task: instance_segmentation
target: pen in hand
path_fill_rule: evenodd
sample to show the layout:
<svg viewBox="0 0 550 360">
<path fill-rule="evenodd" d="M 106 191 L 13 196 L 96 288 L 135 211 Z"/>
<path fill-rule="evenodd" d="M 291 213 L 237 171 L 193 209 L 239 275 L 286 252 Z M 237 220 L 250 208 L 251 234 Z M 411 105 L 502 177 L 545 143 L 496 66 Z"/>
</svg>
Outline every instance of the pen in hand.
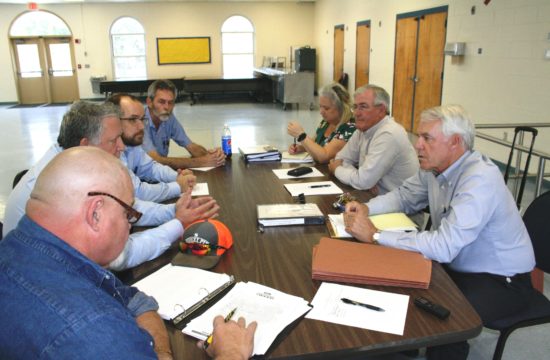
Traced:
<svg viewBox="0 0 550 360">
<path fill-rule="evenodd" d="M 308 187 L 310 188 L 320 188 L 329 187 L 332 185 L 328 184 L 324 184 L 326 185 L 314 185 Z"/>
<path fill-rule="evenodd" d="M 353 305 L 360 306 L 367 308 L 371 310 L 379 311 L 380 312 L 384 312 L 385 310 L 379 307 L 373 305 L 362 303 L 357 301 L 351 300 L 347 298 L 341 298 L 341 302 L 342 301 L 347 304 Z"/>
<path fill-rule="evenodd" d="M 203 349 L 206 350 L 213 340 L 213 336 L 214 335 L 210 334 L 203 344 Z M 224 319 L 224 322 L 227 322 L 231 320 L 237 309 L 238 308 L 235 308 L 231 311 L 230 311 Z"/>
</svg>

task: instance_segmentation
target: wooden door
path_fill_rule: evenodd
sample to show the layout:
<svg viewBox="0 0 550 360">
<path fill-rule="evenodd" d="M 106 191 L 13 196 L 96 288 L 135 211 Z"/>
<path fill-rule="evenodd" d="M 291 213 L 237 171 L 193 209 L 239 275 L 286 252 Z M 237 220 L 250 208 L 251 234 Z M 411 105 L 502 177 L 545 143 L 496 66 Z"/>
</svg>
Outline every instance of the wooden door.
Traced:
<svg viewBox="0 0 550 360">
<path fill-rule="evenodd" d="M 344 25 L 339 25 L 334 27 L 334 58 L 333 77 L 334 82 L 338 82 L 342 76 L 344 72 Z"/>
<path fill-rule="evenodd" d="M 409 131 L 416 131 L 419 115 L 425 109 L 441 104 L 442 81 L 443 77 L 444 49 L 446 30 L 447 7 L 437 8 L 403 15 L 398 15 L 396 27 L 396 39 L 392 116 Z"/>
<path fill-rule="evenodd" d="M 369 83 L 369 72 L 370 50 L 370 20 L 368 21 L 358 22 L 356 32 L 356 58 L 355 81 L 354 85 L 356 89 L 364 85 Z"/>
<path fill-rule="evenodd" d="M 39 38 L 13 38 L 12 44 L 17 76 L 17 80 L 19 100 L 20 104 L 42 104 L 48 102 L 48 92 L 46 66 L 43 44 L 43 40 Z"/>
<path fill-rule="evenodd" d="M 79 95 L 75 65 L 74 54 L 72 43 L 70 38 L 45 38 L 45 45 L 47 58 L 49 81 L 50 90 L 52 103 L 57 103 L 72 102 L 79 99 Z"/>
</svg>

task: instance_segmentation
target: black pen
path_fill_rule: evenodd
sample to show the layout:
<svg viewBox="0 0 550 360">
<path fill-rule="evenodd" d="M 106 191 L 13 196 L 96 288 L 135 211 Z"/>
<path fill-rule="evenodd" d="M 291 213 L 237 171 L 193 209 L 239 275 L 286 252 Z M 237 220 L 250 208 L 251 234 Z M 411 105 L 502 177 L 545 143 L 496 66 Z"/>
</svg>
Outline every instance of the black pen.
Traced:
<svg viewBox="0 0 550 360">
<path fill-rule="evenodd" d="M 384 312 L 385 310 L 381 308 L 376 306 L 363 303 L 345 298 L 341 298 L 341 302 L 342 301 L 347 304 L 361 306 L 367 308 L 371 310 L 379 311 L 380 312 Z"/>
<path fill-rule="evenodd" d="M 310 188 L 320 188 L 329 187 L 332 185 L 328 184 L 324 184 L 326 185 L 314 185 L 308 187 Z"/>
</svg>

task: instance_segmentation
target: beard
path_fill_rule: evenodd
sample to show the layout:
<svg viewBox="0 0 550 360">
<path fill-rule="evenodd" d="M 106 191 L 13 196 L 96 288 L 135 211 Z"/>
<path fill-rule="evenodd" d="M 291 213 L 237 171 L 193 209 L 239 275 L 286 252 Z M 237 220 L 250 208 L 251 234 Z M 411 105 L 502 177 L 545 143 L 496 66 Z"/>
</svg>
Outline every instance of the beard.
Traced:
<svg viewBox="0 0 550 360">
<path fill-rule="evenodd" d="M 127 137 L 123 135 L 122 136 L 123 143 L 127 146 L 139 146 L 143 144 L 144 131 L 140 131 L 132 136 L 133 137 Z"/>
</svg>

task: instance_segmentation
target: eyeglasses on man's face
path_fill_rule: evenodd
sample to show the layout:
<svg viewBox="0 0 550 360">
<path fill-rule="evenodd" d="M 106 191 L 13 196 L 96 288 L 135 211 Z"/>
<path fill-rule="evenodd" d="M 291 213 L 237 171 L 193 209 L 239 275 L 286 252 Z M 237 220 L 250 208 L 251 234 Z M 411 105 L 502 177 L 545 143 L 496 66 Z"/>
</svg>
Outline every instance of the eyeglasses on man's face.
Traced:
<svg viewBox="0 0 550 360">
<path fill-rule="evenodd" d="M 120 120 L 123 120 L 128 121 L 132 123 L 136 123 L 136 122 L 140 121 L 144 123 L 146 122 L 146 118 L 145 115 L 141 117 L 134 116 L 128 117 L 121 117 Z"/>
<path fill-rule="evenodd" d="M 383 105 L 381 104 L 370 105 L 366 103 L 360 103 L 358 104 L 353 104 L 352 106 L 352 110 L 355 111 L 367 111 L 375 108 L 376 107 Z"/>
<path fill-rule="evenodd" d="M 135 223 L 141 218 L 142 214 L 142 213 L 136 210 L 135 209 L 118 198 L 110 194 L 102 192 L 90 192 L 86 195 L 91 196 L 105 196 L 109 197 L 114 200 L 122 206 L 126 211 L 127 220 L 130 224 L 134 224 Z"/>
</svg>

